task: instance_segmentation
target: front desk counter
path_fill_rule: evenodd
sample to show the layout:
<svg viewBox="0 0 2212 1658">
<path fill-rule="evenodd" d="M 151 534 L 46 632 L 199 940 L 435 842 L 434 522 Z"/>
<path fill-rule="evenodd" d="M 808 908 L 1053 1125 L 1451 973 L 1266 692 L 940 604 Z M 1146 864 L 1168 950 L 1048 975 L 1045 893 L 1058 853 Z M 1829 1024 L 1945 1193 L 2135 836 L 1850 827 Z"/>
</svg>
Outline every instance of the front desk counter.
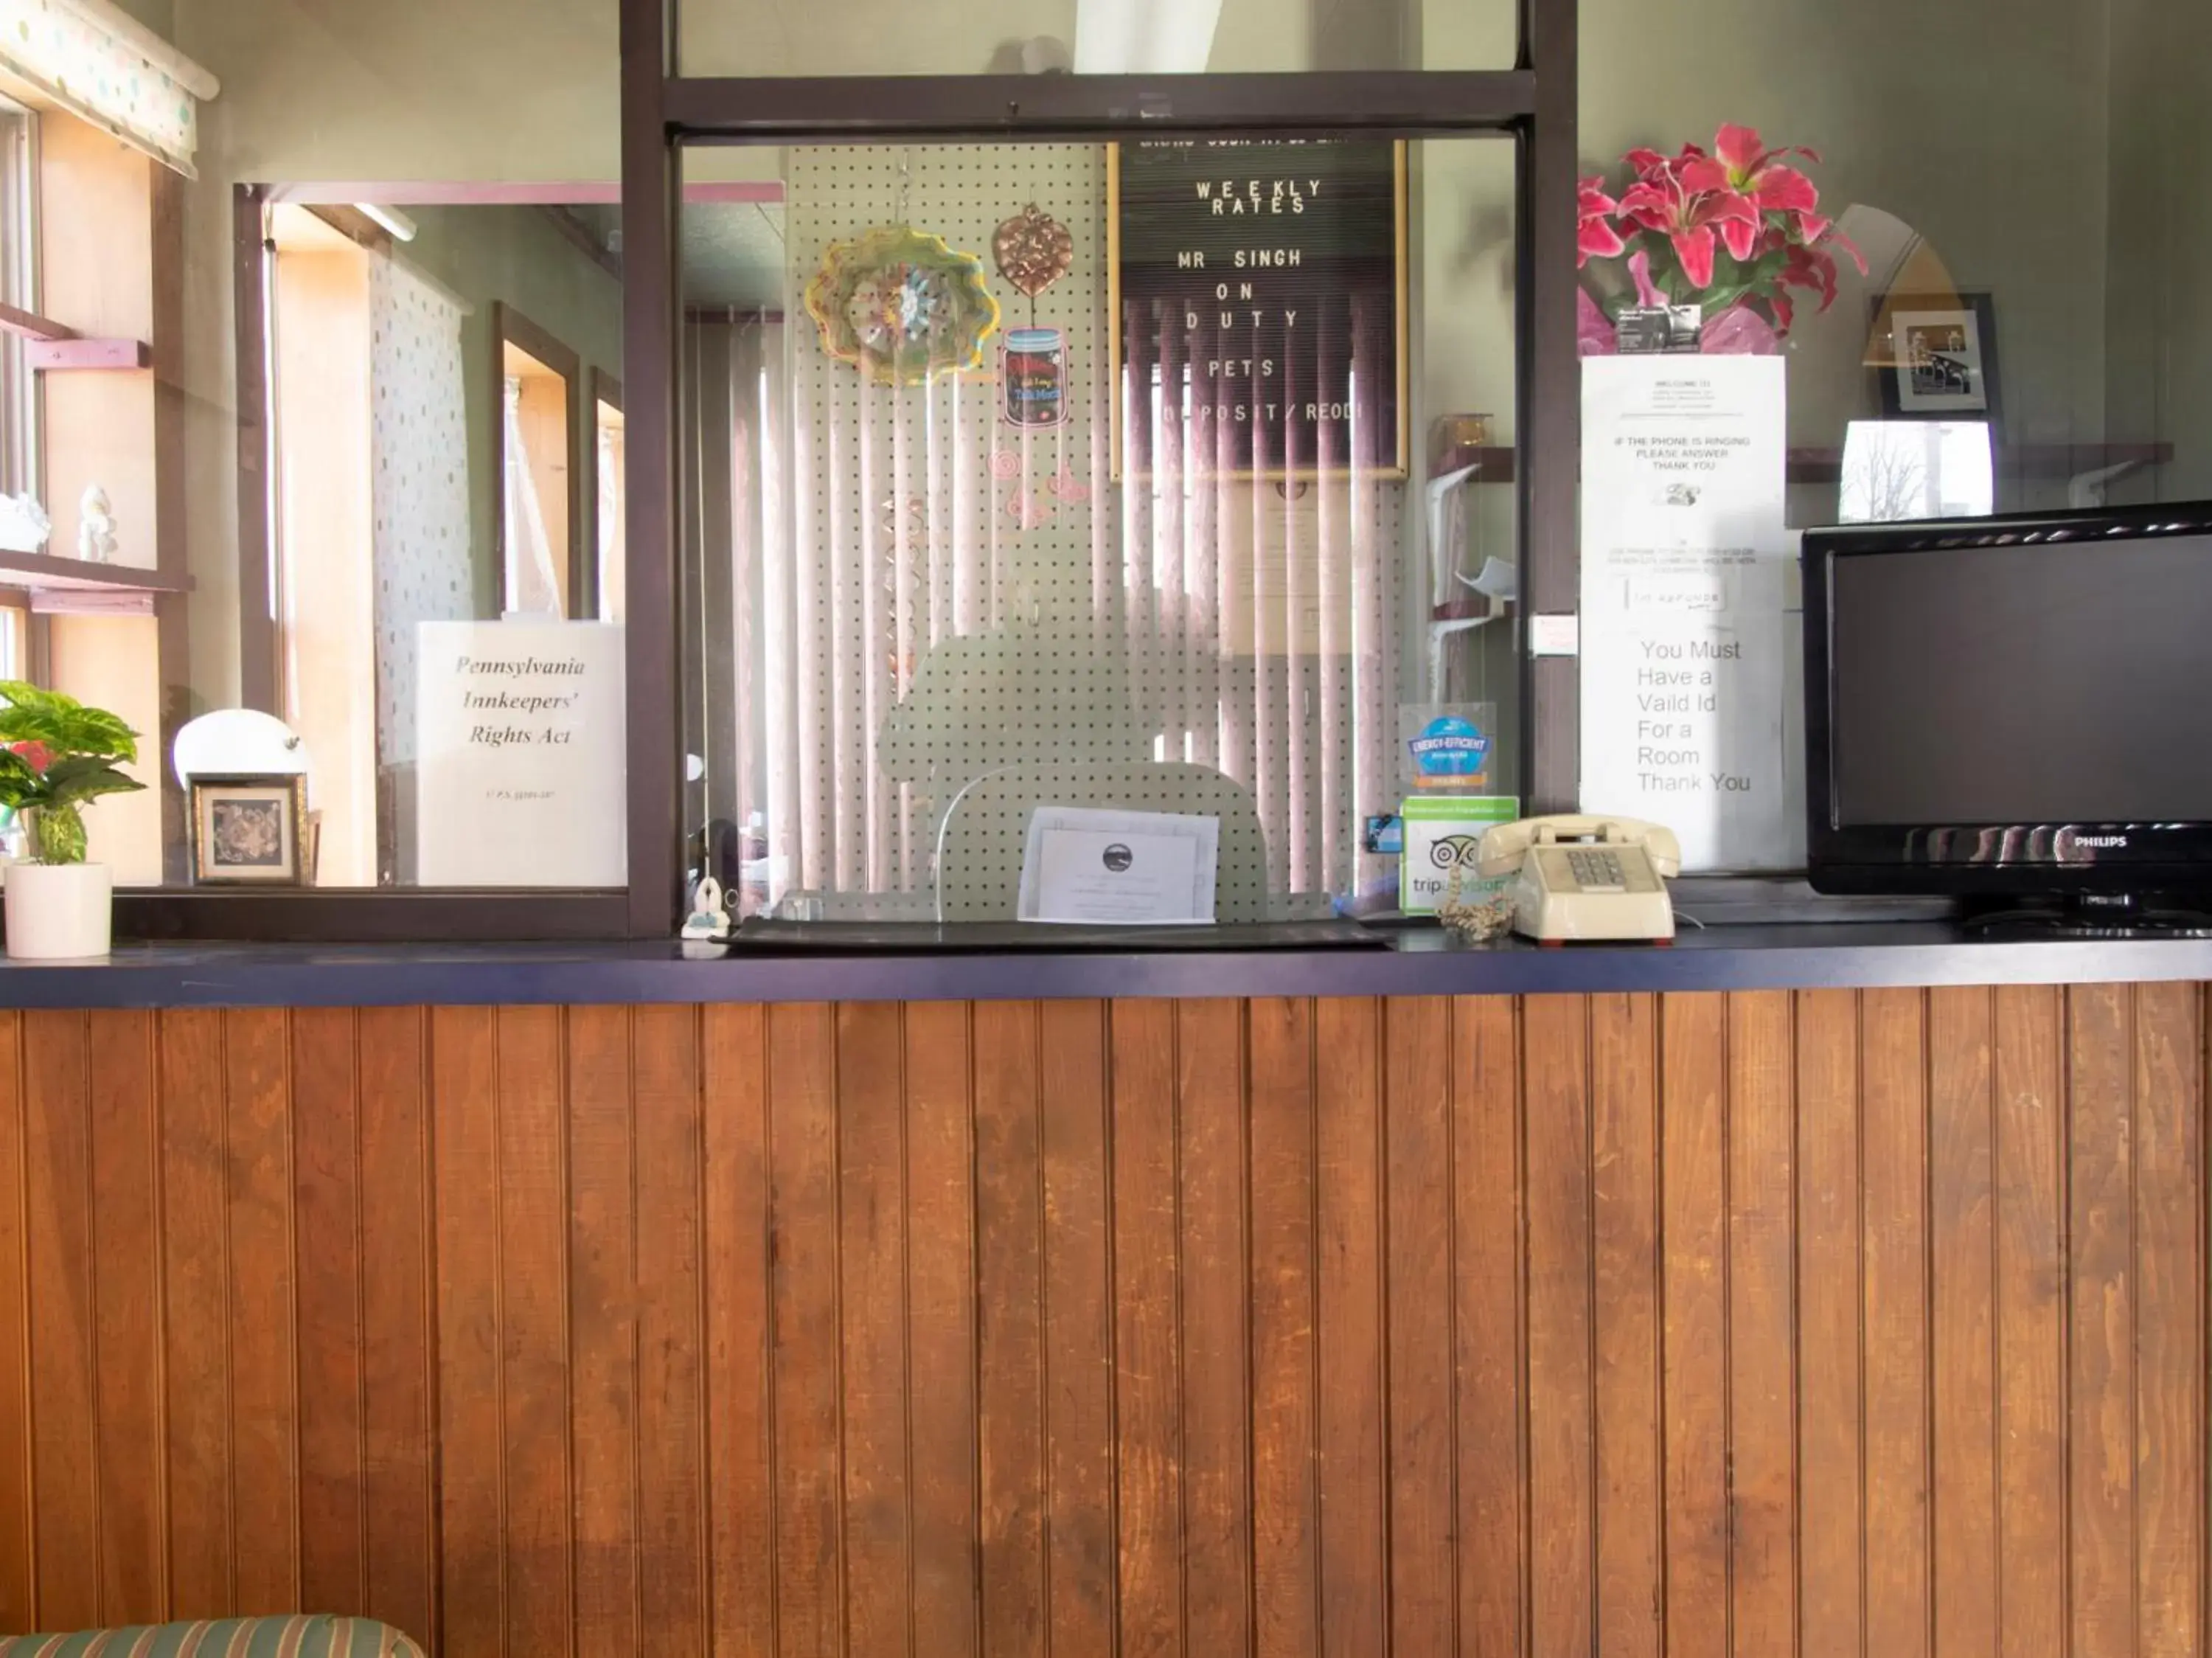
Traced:
<svg viewBox="0 0 2212 1658">
<path fill-rule="evenodd" d="M 1150 997 L 1425 997 L 2212 981 L 2212 942 L 2172 940 L 1989 942 L 1939 921 L 1688 927 L 1672 945 L 1537 947 L 1521 941 L 1464 947 L 1436 928 L 1388 932 L 1386 948 L 1368 950 L 944 953 L 731 949 L 720 959 L 686 959 L 674 943 L 339 945 L 125 943 L 102 962 L 0 964 L 0 1008 L 115 1008 L 691 1004 Z"/>
<path fill-rule="evenodd" d="M 1853 1652 L 1953 1628 L 1960 1648 L 2063 1649 L 2070 1624 L 2176 1654 L 2207 1650 L 2207 943 L 1975 943 L 1941 923 L 1692 929 L 1673 948 L 1451 948 L 1433 931 L 1368 953 L 678 958 L 674 946 L 128 947 L 103 966 L 0 968 L 0 1631 L 297 1606 L 381 1617 L 455 1658 L 558 1652 L 857 1650 L 1158 1650 L 1379 1652 L 1789 1650 L 1801 1630 Z"/>
</svg>

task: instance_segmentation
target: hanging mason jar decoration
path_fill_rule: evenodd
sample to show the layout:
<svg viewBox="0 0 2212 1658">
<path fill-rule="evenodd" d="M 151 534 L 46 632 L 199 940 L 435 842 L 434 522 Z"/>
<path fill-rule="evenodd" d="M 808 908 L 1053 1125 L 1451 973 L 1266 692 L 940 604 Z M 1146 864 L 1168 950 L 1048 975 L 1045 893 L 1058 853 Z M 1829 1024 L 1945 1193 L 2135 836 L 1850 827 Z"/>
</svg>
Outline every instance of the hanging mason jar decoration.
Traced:
<svg viewBox="0 0 2212 1658">
<path fill-rule="evenodd" d="M 1006 331 L 1000 350 L 1001 418 L 1008 426 L 1031 430 L 1057 428 L 1066 420 L 1066 352 L 1062 332 L 1054 328 L 1024 327 Z"/>
</svg>

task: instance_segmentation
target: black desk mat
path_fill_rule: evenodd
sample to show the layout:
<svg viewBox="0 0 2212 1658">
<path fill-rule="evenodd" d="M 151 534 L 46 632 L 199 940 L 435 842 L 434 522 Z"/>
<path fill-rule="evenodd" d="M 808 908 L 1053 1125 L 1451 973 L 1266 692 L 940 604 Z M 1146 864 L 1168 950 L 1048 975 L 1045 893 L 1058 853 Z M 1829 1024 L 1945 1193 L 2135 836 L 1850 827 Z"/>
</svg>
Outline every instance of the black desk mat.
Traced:
<svg viewBox="0 0 2212 1658">
<path fill-rule="evenodd" d="M 1352 921 L 1337 919 L 1243 924 L 1115 927 L 1015 923 L 848 922 L 794 922 L 755 919 L 743 923 L 733 942 L 732 954 L 1012 954 L 1246 953 L 1273 950 L 1378 949 L 1389 948 L 1389 938 Z"/>
</svg>

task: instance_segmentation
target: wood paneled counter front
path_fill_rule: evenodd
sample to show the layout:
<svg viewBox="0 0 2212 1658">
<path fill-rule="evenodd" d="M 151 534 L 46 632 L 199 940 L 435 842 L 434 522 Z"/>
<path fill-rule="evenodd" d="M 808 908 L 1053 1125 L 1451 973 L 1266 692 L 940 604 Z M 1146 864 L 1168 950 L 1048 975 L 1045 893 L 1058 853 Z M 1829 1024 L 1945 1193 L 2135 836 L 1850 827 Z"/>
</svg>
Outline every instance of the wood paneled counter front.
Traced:
<svg viewBox="0 0 2212 1658">
<path fill-rule="evenodd" d="M 1033 973 L 1043 1000 L 992 1000 L 951 970 L 938 999 L 760 1001 L 607 988 L 595 1003 L 510 977 L 419 955 L 410 1006 L 397 954 L 319 952 L 356 1003 L 313 1006 L 311 965 L 256 1006 L 240 975 L 279 954 L 149 953 L 137 970 L 175 972 L 155 1007 L 106 969 L 76 969 L 77 1005 L 53 1005 L 63 972 L 1 973 L 0 1631 L 302 1607 L 383 1617 L 456 1657 L 675 1654 L 1863 1655 L 2195 1654 L 2206 1644 L 2206 998 L 2202 946 L 2060 962 L 1929 946 L 1918 984 L 1778 965 L 1774 986 L 1696 983 L 1697 949 L 1673 953 L 1670 984 L 1532 982 L 1486 994 L 1301 994 L 1214 971 L 1226 1000 L 1089 994 Z"/>
</svg>

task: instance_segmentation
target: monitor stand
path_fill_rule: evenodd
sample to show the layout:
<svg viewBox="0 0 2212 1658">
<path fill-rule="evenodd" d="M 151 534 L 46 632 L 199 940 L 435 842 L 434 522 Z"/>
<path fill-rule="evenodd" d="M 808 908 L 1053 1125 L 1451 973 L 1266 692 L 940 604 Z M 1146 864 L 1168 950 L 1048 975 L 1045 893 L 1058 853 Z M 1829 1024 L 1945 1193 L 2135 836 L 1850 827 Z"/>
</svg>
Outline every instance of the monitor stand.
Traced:
<svg viewBox="0 0 2212 1658">
<path fill-rule="evenodd" d="M 2182 905 L 2165 897 L 2134 894 L 2072 895 L 2050 901 L 1966 911 L 1961 926 L 1973 937 L 1993 942 L 2027 942 L 2062 940 L 2212 940 L 2212 912 Z"/>
</svg>

